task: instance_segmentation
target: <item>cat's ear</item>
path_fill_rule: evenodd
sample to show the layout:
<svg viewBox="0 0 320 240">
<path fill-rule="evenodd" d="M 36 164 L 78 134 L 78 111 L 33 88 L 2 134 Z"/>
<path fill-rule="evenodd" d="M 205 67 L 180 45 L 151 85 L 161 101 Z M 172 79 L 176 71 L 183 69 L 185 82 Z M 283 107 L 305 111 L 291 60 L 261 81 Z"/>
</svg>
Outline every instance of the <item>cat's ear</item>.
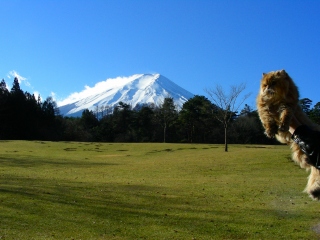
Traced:
<svg viewBox="0 0 320 240">
<path fill-rule="evenodd" d="M 279 71 L 280 75 L 286 75 L 286 73 L 284 69 L 283 69 Z"/>
<path fill-rule="evenodd" d="M 283 70 L 279 70 L 277 71 L 276 72 L 276 76 L 284 76 L 285 75 L 285 71 Z"/>
<path fill-rule="evenodd" d="M 267 73 L 263 73 L 262 76 L 265 77 L 263 76 L 267 75 Z"/>
</svg>

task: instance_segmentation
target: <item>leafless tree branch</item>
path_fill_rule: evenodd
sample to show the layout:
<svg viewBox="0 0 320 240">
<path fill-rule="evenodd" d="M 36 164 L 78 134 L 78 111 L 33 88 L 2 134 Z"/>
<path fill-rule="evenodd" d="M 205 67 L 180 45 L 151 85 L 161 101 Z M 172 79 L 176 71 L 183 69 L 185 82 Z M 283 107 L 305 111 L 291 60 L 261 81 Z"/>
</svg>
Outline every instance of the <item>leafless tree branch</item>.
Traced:
<svg viewBox="0 0 320 240">
<path fill-rule="evenodd" d="M 223 123 L 225 130 L 225 151 L 227 151 L 227 132 L 228 124 L 232 118 L 233 114 L 238 111 L 240 107 L 244 102 L 251 94 L 252 93 L 245 94 L 241 100 L 239 102 L 239 97 L 246 88 L 246 84 L 245 83 L 241 83 L 238 85 L 234 85 L 230 87 L 230 91 L 228 95 L 224 90 L 221 85 L 216 85 L 215 88 L 211 89 L 205 89 L 205 91 L 210 97 L 214 104 L 218 107 L 216 116 L 217 120 Z"/>
</svg>

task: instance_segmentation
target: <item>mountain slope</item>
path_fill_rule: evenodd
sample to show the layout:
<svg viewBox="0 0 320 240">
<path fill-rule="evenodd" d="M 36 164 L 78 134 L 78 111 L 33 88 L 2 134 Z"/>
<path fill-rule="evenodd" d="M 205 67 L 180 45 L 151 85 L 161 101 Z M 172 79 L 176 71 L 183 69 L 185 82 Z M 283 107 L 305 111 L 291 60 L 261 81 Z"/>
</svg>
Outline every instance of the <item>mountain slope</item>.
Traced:
<svg viewBox="0 0 320 240">
<path fill-rule="evenodd" d="M 180 87 L 165 77 L 159 74 L 138 74 L 121 80 L 113 79 L 108 80 L 100 93 L 89 96 L 68 104 L 59 107 L 60 113 L 65 116 L 81 116 L 83 110 L 88 109 L 94 111 L 98 108 L 107 107 L 112 110 L 120 101 L 131 105 L 133 109 L 143 104 L 154 104 L 158 106 L 163 103 L 164 98 L 168 97 L 172 97 L 176 105 L 182 107 L 183 103 L 194 96 L 193 94 Z"/>
</svg>

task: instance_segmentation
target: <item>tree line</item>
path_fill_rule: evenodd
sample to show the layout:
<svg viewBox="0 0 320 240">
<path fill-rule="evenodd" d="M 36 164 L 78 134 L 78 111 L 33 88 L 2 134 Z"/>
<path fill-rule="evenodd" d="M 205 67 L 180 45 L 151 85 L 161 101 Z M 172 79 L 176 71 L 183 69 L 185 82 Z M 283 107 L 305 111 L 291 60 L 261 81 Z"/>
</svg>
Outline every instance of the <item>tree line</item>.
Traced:
<svg viewBox="0 0 320 240">
<path fill-rule="evenodd" d="M 23 91 L 20 87 L 19 81 L 15 77 L 11 90 L 9 91 L 4 80 L 0 81 L 0 139 L 22 139 L 31 140 L 35 139 L 52 140 L 59 140 L 61 136 L 59 132 L 55 130 L 58 129 L 61 122 L 57 120 L 58 116 L 57 105 L 50 96 L 43 103 L 39 95 L 37 99 L 34 94 L 32 94 Z"/>
<path fill-rule="evenodd" d="M 51 97 L 47 97 L 44 101 L 27 92 L 21 90 L 18 79 L 16 77 L 9 92 L 3 79 L 0 84 L 0 140 L 14 139 L 37 140 L 68 141 L 126 142 L 175 142 L 198 143 L 215 143 L 219 144 L 225 142 L 225 128 L 219 117 L 222 109 L 204 96 L 196 95 L 183 104 L 182 108 L 178 110 L 172 98 L 165 98 L 163 103 L 159 106 L 152 105 L 144 105 L 137 109 L 132 109 L 130 105 L 120 102 L 114 109 L 112 113 L 101 115 L 97 112 L 91 111 L 87 109 L 83 111 L 81 117 L 64 117 L 60 115 L 56 102 Z M 256 111 L 246 104 L 240 112 L 231 112 L 227 135 L 228 143 L 251 144 L 272 144 L 276 141 L 265 137 L 263 128 Z M 313 121 L 320 124 L 320 101 L 312 107 L 312 100 L 305 98 L 300 100 L 302 108 Z"/>
</svg>

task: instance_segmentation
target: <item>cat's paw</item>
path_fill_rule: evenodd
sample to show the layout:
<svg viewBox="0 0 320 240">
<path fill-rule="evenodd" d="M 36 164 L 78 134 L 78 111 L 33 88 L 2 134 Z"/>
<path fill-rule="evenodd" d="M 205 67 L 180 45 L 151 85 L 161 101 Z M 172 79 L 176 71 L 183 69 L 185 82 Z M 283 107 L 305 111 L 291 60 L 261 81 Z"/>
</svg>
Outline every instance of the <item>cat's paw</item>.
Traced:
<svg viewBox="0 0 320 240">
<path fill-rule="evenodd" d="M 276 133 L 277 135 L 278 129 L 276 128 L 269 128 L 265 130 L 265 135 L 269 138 L 275 138 Z"/>
<path fill-rule="evenodd" d="M 287 132 L 289 129 L 289 125 L 287 124 L 281 123 L 279 127 L 279 131 L 283 132 Z"/>
<path fill-rule="evenodd" d="M 265 132 L 264 132 L 267 137 L 270 138 L 274 138 L 275 136 L 275 134 L 267 132 L 266 130 Z"/>
</svg>

